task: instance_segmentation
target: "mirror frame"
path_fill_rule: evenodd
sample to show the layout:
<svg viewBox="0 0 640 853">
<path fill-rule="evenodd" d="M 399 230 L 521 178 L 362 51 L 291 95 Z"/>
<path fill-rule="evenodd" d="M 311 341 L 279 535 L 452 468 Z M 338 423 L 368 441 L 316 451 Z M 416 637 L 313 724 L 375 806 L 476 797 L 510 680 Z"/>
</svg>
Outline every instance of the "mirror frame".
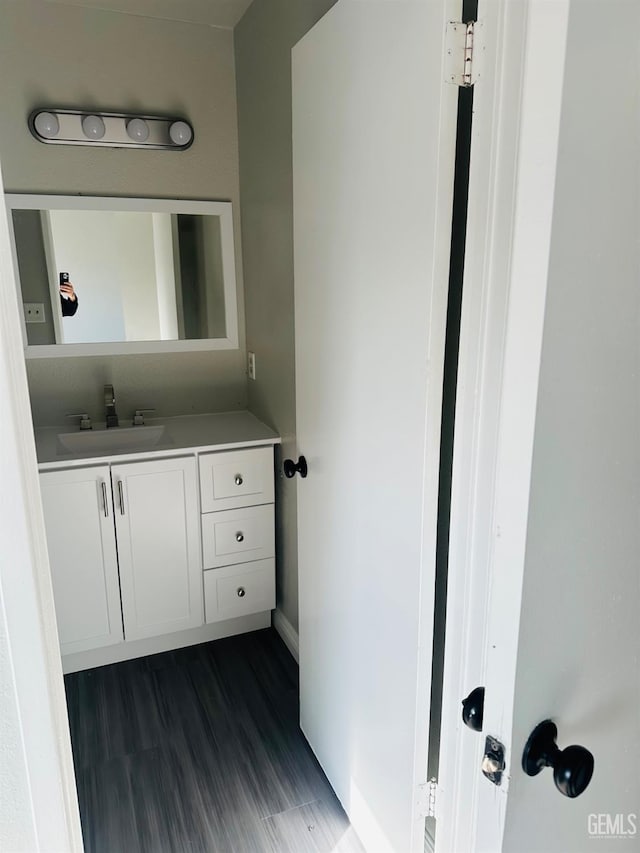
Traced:
<svg viewBox="0 0 640 853">
<path fill-rule="evenodd" d="M 162 341 L 139 341 L 29 345 L 24 313 L 21 309 L 22 331 L 26 358 L 47 358 L 107 355 L 140 354 L 238 349 L 238 301 L 232 207 L 232 202 L 101 196 L 78 196 L 27 194 L 5 194 L 18 298 L 21 307 L 23 302 L 12 211 L 17 210 L 81 210 L 213 215 L 220 216 L 220 221 L 226 336 L 218 338 Z"/>
</svg>

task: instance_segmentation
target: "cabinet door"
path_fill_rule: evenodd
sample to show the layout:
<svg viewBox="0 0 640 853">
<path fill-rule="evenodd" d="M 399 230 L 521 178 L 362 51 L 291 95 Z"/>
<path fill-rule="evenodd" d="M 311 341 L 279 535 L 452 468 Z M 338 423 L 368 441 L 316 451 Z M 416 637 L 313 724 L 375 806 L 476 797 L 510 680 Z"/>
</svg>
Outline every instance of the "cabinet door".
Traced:
<svg viewBox="0 0 640 853">
<path fill-rule="evenodd" d="M 203 583 L 200 557 L 196 467 L 195 457 L 153 460 L 112 466 L 112 473 L 125 639 L 130 640 L 150 637 L 196 627 L 203 624 Z"/>
<path fill-rule="evenodd" d="M 99 467 L 40 473 L 40 480 L 60 644 L 62 655 L 79 652 L 123 641 L 123 632 L 110 479 L 108 466 Z"/>
</svg>

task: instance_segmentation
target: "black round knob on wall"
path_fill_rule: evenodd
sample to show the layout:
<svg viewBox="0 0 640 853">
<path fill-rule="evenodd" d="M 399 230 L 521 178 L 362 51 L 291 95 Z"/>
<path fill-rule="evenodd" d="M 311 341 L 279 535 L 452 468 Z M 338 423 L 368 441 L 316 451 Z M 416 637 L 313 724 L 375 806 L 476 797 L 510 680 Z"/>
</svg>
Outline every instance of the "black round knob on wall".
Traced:
<svg viewBox="0 0 640 853">
<path fill-rule="evenodd" d="M 308 473 L 308 469 L 306 460 L 304 456 L 300 456 L 297 463 L 290 459 L 284 460 L 283 467 L 284 473 L 287 478 L 293 478 L 297 472 L 300 474 L 301 478 L 306 478 Z"/>
<path fill-rule="evenodd" d="M 465 725 L 474 731 L 482 732 L 485 687 L 476 687 L 462 703 L 463 708 L 462 713 L 462 718 Z"/>
<path fill-rule="evenodd" d="M 530 735 L 523 753 L 522 766 L 525 773 L 530 776 L 535 776 L 546 767 L 552 767 L 555 785 L 562 794 L 574 799 L 585 791 L 591 780 L 594 768 L 594 756 L 583 746 L 572 745 L 560 750 L 556 743 L 557 727 L 550 719 L 539 724 Z"/>
</svg>

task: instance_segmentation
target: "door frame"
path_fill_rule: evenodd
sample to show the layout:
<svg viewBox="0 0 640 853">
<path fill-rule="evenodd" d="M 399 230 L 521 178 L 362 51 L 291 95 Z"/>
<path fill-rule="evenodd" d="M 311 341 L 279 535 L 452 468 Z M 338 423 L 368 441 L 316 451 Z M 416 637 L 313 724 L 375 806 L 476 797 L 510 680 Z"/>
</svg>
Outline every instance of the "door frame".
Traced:
<svg viewBox="0 0 640 853">
<path fill-rule="evenodd" d="M 465 768 L 476 766 L 483 740 L 461 726 L 459 704 L 465 690 L 486 679 L 485 728 L 501 737 L 509 758 L 533 435 L 545 298 L 567 22 L 570 0 L 541 1 L 480 0 L 480 18 L 490 2 L 499 9 L 496 56 L 501 58 L 491 101 L 489 196 L 484 215 L 488 227 L 467 250 L 465 292 L 478 280 L 475 335 L 464 303 L 456 422 L 470 427 L 456 432 L 450 540 L 464 542 L 464 548 L 452 548 L 450 560 L 438 824 L 436 850 L 501 850 L 509 767 L 502 788 L 494 788 L 476 772 L 469 781 Z M 5 402 L 0 416 L 3 480 L 15 498 L 0 519 L 0 532 L 8 550 L 0 568 L 0 582 L 9 650 L 7 667 L 19 717 L 17 734 L 26 772 L 31 824 L 40 849 L 83 850 L 67 715 L 33 437 L 30 429 L 31 413 L 5 205 L 0 212 L 0 332 L 3 350 L 0 387 Z M 486 642 L 479 645 L 469 615 L 472 601 Z M 489 344 L 500 359 L 502 382 L 490 371 Z M 503 327 L 496 302 L 509 310 Z M 478 647 L 489 650 L 495 644 L 494 654 L 478 658 Z M 491 617 L 497 610 L 509 617 L 497 624 Z M 459 842 L 447 845 L 446 834 Z"/>
<path fill-rule="evenodd" d="M 480 0 L 478 18 L 484 22 L 485 62 L 495 62 L 494 70 L 475 86 L 468 220 L 453 461 L 449 566 L 436 843 L 436 853 L 452 851 L 501 851 L 511 764 L 519 761 L 521 744 L 513 755 L 511 737 L 533 445 L 547 284 L 569 7 L 571 0 L 521 0 Z M 496 736 L 506 747 L 506 767 L 500 787 L 494 787 L 480 772 L 486 734 Z M 476 686 L 485 686 L 483 732 L 475 733 L 463 726 L 459 703 Z"/>
<path fill-rule="evenodd" d="M 4 402 L 0 414 L 0 467 L 6 498 L 0 518 L 2 557 L 0 564 L 0 630 L 4 629 L 2 672 L 3 689 L 9 693 L 18 718 L 3 726 L 3 744 L 14 757 L 14 766 L 25 783 L 20 787 L 14 773 L 12 780 L 13 800 L 5 806 L 12 814 L 1 816 L 14 833 L 9 840 L 42 850 L 83 851 L 83 845 L 51 579 L 39 485 L 20 316 L 5 203 L 0 204 L 0 341 L 3 349 L 0 365 L 0 394 Z M 0 194 L 5 195 L 0 174 Z"/>
</svg>

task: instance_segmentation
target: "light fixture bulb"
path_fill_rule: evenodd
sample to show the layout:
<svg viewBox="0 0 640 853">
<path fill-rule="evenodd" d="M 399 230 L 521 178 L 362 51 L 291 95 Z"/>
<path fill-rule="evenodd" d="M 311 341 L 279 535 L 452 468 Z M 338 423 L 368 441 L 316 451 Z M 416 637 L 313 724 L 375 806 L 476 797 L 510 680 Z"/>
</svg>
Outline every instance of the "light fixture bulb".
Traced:
<svg viewBox="0 0 640 853">
<path fill-rule="evenodd" d="M 81 123 L 83 132 L 87 138 L 94 140 L 100 140 L 105 134 L 105 125 L 103 120 L 100 116 L 94 115 L 87 115 L 82 118 Z"/>
<path fill-rule="evenodd" d="M 34 121 L 34 125 L 37 132 L 42 138 L 55 138 L 59 132 L 59 122 L 57 116 L 53 113 L 44 111 L 36 114 Z"/>
<path fill-rule="evenodd" d="M 133 140 L 137 142 L 145 142 L 149 135 L 149 128 L 147 124 L 143 119 L 137 118 L 133 118 L 126 123 L 126 128 L 128 136 Z"/>
<path fill-rule="evenodd" d="M 187 144 L 193 139 L 193 133 L 192 129 L 188 123 L 183 121 L 175 121 L 170 125 L 169 132 L 170 139 L 174 144 L 182 146 Z"/>
</svg>

